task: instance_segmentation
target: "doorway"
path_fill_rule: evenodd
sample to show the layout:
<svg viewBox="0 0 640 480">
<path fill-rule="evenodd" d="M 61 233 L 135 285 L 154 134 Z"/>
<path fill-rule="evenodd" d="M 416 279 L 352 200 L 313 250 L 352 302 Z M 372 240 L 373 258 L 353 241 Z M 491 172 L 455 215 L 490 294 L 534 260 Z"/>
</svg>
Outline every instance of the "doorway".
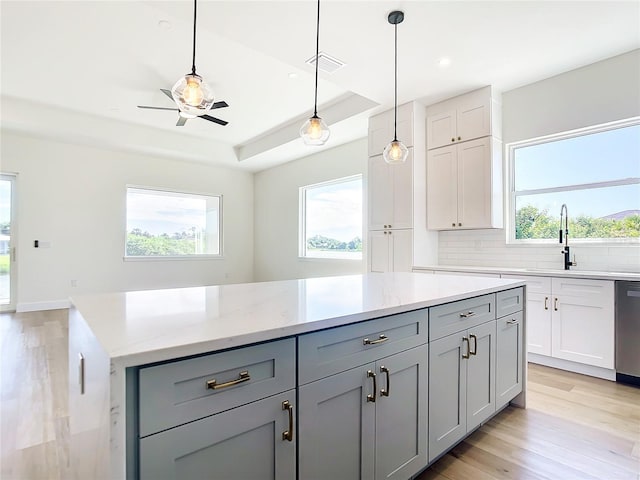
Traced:
<svg viewBox="0 0 640 480">
<path fill-rule="evenodd" d="M 16 223 L 15 212 L 15 175 L 1 174 L 0 177 L 0 311 L 15 311 L 16 287 L 15 250 L 16 237 L 15 239 L 15 227 Z"/>
</svg>

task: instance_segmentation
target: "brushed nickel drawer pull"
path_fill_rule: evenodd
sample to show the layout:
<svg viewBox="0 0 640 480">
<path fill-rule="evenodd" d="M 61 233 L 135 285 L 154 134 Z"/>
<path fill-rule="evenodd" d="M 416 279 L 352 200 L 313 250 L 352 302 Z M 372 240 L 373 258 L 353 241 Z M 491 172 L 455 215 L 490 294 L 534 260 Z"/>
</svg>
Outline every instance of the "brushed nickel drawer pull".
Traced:
<svg viewBox="0 0 640 480">
<path fill-rule="evenodd" d="M 462 358 L 465 359 L 469 359 L 470 357 L 470 347 L 469 340 L 467 337 L 463 337 L 462 342 L 463 340 L 463 345 L 466 341 L 467 348 L 466 353 L 462 353 Z"/>
<path fill-rule="evenodd" d="M 545 295 L 544 305 L 544 309 L 547 310 L 548 310 L 548 303 L 549 297 L 546 297 Z"/>
<path fill-rule="evenodd" d="M 469 311 L 465 313 L 460 313 L 460 318 L 468 318 L 474 316 L 475 316 L 475 312 L 471 311 Z"/>
<path fill-rule="evenodd" d="M 79 384 L 80 388 L 80 394 L 84 396 L 85 390 L 85 358 L 82 353 L 78 353 L 79 364 L 78 367 Z"/>
<path fill-rule="evenodd" d="M 507 322 L 505 323 L 512 325 L 518 324 L 520 322 L 517 319 L 513 318 L 514 319 L 507 320 Z"/>
<path fill-rule="evenodd" d="M 248 371 L 240 371 L 238 379 L 223 383 L 218 385 L 216 379 L 208 380 L 206 384 L 207 389 L 214 389 L 212 390 L 220 389 L 228 387 L 242 383 L 250 380 L 250 376 Z"/>
<path fill-rule="evenodd" d="M 367 372 L 367 376 L 368 378 L 372 378 L 373 382 L 373 394 L 368 394 L 367 397 L 367 402 L 374 402 L 375 404 L 377 392 L 377 388 L 376 375 L 374 371 L 368 370 Z"/>
<path fill-rule="evenodd" d="M 382 388 L 380 391 L 380 395 L 383 396 L 389 397 L 390 393 L 390 372 L 388 368 L 384 366 L 380 366 L 380 370 L 381 372 L 386 374 L 386 389 Z"/>
<path fill-rule="evenodd" d="M 471 334 L 469 335 L 470 339 L 473 339 L 473 350 L 470 349 L 469 354 L 472 355 L 476 355 L 477 353 L 477 337 L 475 334 Z"/>
<path fill-rule="evenodd" d="M 382 343 L 388 340 L 388 337 L 384 334 L 380 334 L 378 339 L 373 341 L 368 338 L 363 339 L 363 344 L 366 345 L 373 345 L 377 344 Z"/>
<path fill-rule="evenodd" d="M 284 431 L 282 434 L 282 440 L 286 440 L 290 442 L 293 440 L 293 432 L 294 428 L 293 421 L 293 407 L 288 400 L 282 402 L 282 411 L 288 411 L 288 416 L 289 426 L 288 430 Z"/>
<path fill-rule="evenodd" d="M 558 311 L 558 300 L 557 296 L 554 300 L 554 310 L 557 311 Z"/>
</svg>

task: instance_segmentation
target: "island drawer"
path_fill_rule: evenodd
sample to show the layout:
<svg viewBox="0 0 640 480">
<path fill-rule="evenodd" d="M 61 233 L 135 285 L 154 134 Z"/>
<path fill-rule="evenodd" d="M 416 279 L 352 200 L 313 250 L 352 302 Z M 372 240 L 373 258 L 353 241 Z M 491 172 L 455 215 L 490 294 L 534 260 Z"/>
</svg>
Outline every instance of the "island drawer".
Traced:
<svg viewBox="0 0 640 480">
<path fill-rule="evenodd" d="M 428 339 L 428 308 L 413 311 L 321 331 L 299 336 L 298 341 L 298 380 L 300 385 L 329 376 L 401 351 L 426 343 Z"/>
<path fill-rule="evenodd" d="M 275 394 L 295 387 L 295 338 L 276 341 L 143 368 L 139 370 L 140 437 L 145 436 Z"/>
<path fill-rule="evenodd" d="M 496 316 L 498 318 L 523 310 L 524 292 L 523 286 L 512 289 L 503 291 L 496 293 Z"/>
<path fill-rule="evenodd" d="M 429 342 L 449 335 L 481 324 L 488 321 L 496 319 L 495 302 L 495 294 L 488 294 L 481 296 L 472 298 L 437 306 L 430 309 L 429 333 Z"/>
</svg>

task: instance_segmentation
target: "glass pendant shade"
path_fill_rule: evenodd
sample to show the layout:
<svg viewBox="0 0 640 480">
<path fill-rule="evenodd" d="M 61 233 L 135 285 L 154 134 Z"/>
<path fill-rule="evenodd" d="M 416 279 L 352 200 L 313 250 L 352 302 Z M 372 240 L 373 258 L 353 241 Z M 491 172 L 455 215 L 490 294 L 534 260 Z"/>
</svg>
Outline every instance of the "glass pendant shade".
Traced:
<svg viewBox="0 0 640 480">
<path fill-rule="evenodd" d="M 394 138 L 385 148 L 383 152 L 383 157 L 386 163 L 391 164 L 400 164 L 405 162 L 408 156 L 408 148 L 400 141 Z"/>
<path fill-rule="evenodd" d="M 188 115 L 199 116 L 206 114 L 213 104 L 214 100 L 213 93 L 209 86 L 205 83 L 199 75 L 195 74 L 188 74 L 178 80 L 171 90 L 172 96 L 180 111 Z"/>
<path fill-rule="evenodd" d="M 330 131 L 328 127 L 322 119 L 316 115 L 314 115 L 307 120 L 300 129 L 300 135 L 306 145 L 313 145 L 317 146 L 322 145 L 327 141 L 330 135 Z"/>
</svg>

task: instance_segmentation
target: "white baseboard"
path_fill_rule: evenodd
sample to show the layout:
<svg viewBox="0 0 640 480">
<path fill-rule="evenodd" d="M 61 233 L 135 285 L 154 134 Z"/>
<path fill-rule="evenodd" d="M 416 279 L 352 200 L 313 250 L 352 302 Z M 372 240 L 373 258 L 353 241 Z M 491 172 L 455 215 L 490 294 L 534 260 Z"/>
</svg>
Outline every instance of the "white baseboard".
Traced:
<svg viewBox="0 0 640 480">
<path fill-rule="evenodd" d="M 53 301 L 36 302 L 24 303 L 19 303 L 16 308 L 16 312 L 22 312 L 41 311 L 45 310 L 66 309 L 70 307 L 70 303 L 69 300 L 55 300 Z"/>
<path fill-rule="evenodd" d="M 616 371 L 613 369 L 608 369 L 579 363 L 575 362 L 532 353 L 528 353 L 527 358 L 530 363 L 534 363 L 550 367 L 564 370 L 586 375 L 613 381 L 616 382 Z"/>
</svg>

